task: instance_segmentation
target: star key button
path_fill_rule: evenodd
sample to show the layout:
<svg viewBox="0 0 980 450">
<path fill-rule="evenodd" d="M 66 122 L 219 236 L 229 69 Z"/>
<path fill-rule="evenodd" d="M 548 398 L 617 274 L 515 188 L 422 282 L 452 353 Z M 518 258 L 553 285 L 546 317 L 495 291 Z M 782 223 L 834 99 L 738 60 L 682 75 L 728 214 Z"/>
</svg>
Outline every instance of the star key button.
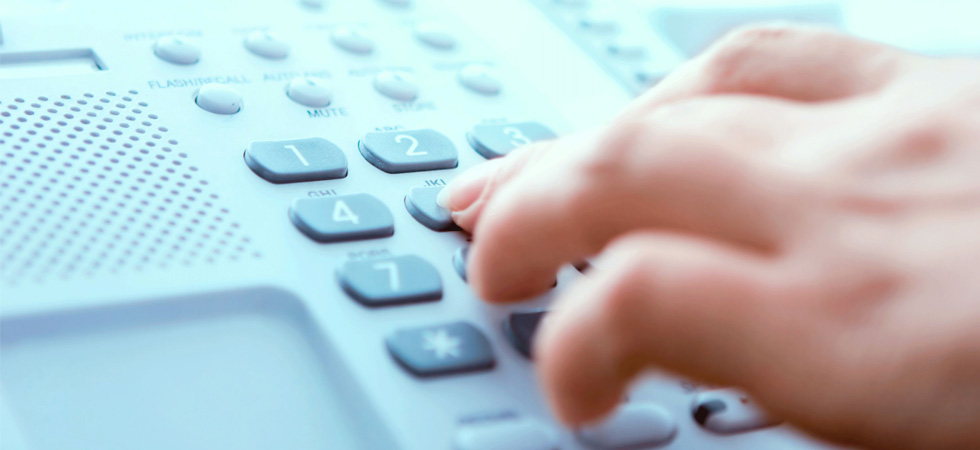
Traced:
<svg viewBox="0 0 980 450">
<path fill-rule="evenodd" d="M 388 350 L 397 363 L 413 375 L 421 377 L 437 376 L 492 369 L 495 364 L 495 358 L 489 343 L 484 334 L 471 324 L 464 322 L 455 322 L 431 326 L 398 330 L 387 337 L 386 344 Z"/>
</svg>

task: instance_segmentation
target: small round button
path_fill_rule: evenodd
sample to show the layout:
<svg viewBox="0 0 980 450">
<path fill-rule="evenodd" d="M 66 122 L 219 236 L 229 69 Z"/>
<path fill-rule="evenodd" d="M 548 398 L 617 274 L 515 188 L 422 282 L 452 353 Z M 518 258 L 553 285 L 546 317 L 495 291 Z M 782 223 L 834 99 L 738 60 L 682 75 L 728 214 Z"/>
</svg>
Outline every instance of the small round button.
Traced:
<svg viewBox="0 0 980 450">
<path fill-rule="evenodd" d="M 489 95 L 494 95 L 500 92 L 501 87 L 501 83 L 497 77 L 492 73 L 491 69 L 483 65 L 477 64 L 469 64 L 460 69 L 458 75 L 458 79 L 461 84 L 467 88 L 478 93 Z"/>
<path fill-rule="evenodd" d="M 323 79 L 315 77 L 299 77 L 291 80 L 287 87 L 287 95 L 293 100 L 305 106 L 318 107 L 324 107 L 330 104 L 332 97 L 332 90 L 329 83 Z"/>
<path fill-rule="evenodd" d="M 227 85 L 215 83 L 202 85 L 198 92 L 195 101 L 198 106 L 207 111 L 217 114 L 229 115 L 237 113 L 241 110 L 243 103 L 242 95 L 235 89 Z"/>
<path fill-rule="evenodd" d="M 254 31 L 247 36 L 244 43 L 245 47 L 254 54 L 267 58 L 274 59 L 280 59 L 284 58 L 289 54 L 290 48 L 289 44 L 266 31 Z"/>
<path fill-rule="evenodd" d="M 154 46 L 154 53 L 160 58 L 171 63 L 184 65 L 193 64 L 199 61 L 201 56 L 201 50 L 196 45 L 177 36 L 164 36 L 157 40 Z"/>
<path fill-rule="evenodd" d="M 423 22 L 416 26 L 414 32 L 416 37 L 422 42 L 434 48 L 444 50 L 452 49 L 457 44 L 457 39 L 444 27 L 436 23 L 428 22 Z"/>
<path fill-rule="evenodd" d="M 406 72 L 398 71 L 383 71 L 378 74 L 374 80 L 374 87 L 380 93 L 395 100 L 408 101 L 414 100 L 418 96 L 419 89 L 414 76 Z"/>
<path fill-rule="evenodd" d="M 332 32 L 331 39 L 334 44 L 343 49 L 350 52 L 360 54 L 367 54 L 372 52 L 374 47 L 373 40 L 359 30 L 348 27 L 339 27 Z"/>
</svg>

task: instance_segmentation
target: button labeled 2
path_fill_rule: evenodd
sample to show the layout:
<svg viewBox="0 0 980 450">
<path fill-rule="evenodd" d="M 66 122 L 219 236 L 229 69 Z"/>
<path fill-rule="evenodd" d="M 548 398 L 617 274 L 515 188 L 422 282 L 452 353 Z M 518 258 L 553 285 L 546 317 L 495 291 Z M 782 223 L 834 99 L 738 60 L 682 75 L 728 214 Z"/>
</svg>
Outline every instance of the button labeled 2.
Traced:
<svg viewBox="0 0 980 450">
<path fill-rule="evenodd" d="M 394 232 L 393 217 L 389 209 L 377 198 L 367 194 L 355 194 L 343 196 L 324 198 L 301 198 L 293 202 L 289 212 L 290 219 L 298 229 L 310 238 L 318 242 L 332 242 L 378 238 L 391 236 Z"/>
<path fill-rule="evenodd" d="M 502 157 L 514 149 L 537 141 L 555 138 L 557 136 L 551 130 L 537 122 L 524 122 L 520 123 L 489 125 L 483 124 L 475 126 L 467 136 L 469 142 L 474 149 L 487 159 Z"/>
<path fill-rule="evenodd" d="M 372 132 L 365 134 L 359 144 L 359 149 L 361 153 L 367 160 L 380 169 L 389 173 L 400 173 L 455 168 L 458 163 L 458 153 L 452 142 L 442 134 L 430 129 L 387 132 Z"/>
</svg>

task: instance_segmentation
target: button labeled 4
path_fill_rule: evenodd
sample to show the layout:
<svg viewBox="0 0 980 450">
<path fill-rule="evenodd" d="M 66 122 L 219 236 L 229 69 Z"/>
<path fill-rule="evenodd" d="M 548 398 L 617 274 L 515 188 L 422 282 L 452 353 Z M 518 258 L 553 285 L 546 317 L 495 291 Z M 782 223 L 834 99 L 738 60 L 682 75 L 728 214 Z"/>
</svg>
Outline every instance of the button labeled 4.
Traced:
<svg viewBox="0 0 980 450">
<path fill-rule="evenodd" d="M 331 242 L 377 238 L 391 236 L 394 232 L 393 217 L 389 209 L 379 199 L 367 194 L 355 194 L 346 196 L 319 198 L 303 198 L 295 200 L 289 212 L 290 219 L 299 230 L 312 239 L 319 242 Z"/>
</svg>

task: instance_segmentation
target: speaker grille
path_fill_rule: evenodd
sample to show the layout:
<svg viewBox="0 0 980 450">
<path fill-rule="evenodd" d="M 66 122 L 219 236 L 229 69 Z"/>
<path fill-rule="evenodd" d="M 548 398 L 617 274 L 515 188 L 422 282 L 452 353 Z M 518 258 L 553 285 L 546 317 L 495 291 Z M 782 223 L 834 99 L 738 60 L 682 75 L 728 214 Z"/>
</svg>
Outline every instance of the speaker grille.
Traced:
<svg viewBox="0 0 980 450">
<path fill-rule="evenodd" d="M 209 185 L 165 126 L 134 90 L 123 93 L 67 95 L 0 101 L 0 279 L 7 284 L 118 274 L 123 272 L 165 269 L 172 266 L 222 263 L 260 256 Z"/>
</svg>

